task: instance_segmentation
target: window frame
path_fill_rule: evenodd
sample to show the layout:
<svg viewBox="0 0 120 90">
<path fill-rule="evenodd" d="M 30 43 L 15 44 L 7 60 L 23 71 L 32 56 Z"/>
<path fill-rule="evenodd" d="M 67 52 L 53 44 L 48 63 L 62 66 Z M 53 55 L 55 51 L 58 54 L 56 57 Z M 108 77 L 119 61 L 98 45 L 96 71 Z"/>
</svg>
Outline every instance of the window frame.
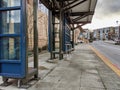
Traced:
<svg viewBox="0 0 120 90">
<path fill-rule="evenodd" d="M 12 38 L 10 37 L 15 38 L 15 37 L 18 38 L 19 36 L 20 40 L 20 45 L 19 49 L 20 49 L 19 53 L 20 53 L 19 59 L 15 60 L 10 59 L 4 60 L 6 59 L 0 59 L 0 62 L 8 62 L 21 63 L 21 58 L 22 60 L 21 56 L 22 57 L 21 53 L 22 55 L 22 45 L 23 47 L 22 42 L 22 35 L 23 37 L 22 32 L 22 21 L 23 23 L 22 16 L 22 0 L 20 0 L 20 6 L 16 6 L 6 7 L 0 7 L 0 13 L 5 11 L 8 12 L 6 11 L 11 11 L 20 10 L 20 30 L 19 28 L 20 32 L 19 30 L 20 33 L 19 34 L 13 33 L 15 34 L 1 34 L 0 32 L 0 39 L 5 37 Z M 2 18 L 0 15 L 0 28 L 1 26 L 1 20 L 2 22 L 1 18 Z M 1 46 L 0 49 L 2 48 Z M 1 58 L 1 53 L 0 56 Z M 0 43 L 1 45 L 1 41 Z"/>
</svg>

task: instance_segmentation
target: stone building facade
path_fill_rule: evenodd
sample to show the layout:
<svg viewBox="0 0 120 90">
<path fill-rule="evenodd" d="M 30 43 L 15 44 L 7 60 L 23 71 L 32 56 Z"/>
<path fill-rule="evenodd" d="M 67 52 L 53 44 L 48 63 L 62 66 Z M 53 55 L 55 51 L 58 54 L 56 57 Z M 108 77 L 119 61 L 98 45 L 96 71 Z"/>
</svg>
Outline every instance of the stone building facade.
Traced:
<svg viewBox="0 0 120 90">
<path fill-rule="evenodd" d="M 80 34 L 80 29 L 78 28 L 79 29 L 75 29 L 74 34 L 74 43 L 77 44 L 78 42 L 78 38 Z"/>
<path fill-rule="evenodd" d="M 93 31 L 94 35 L 92 36 L 97 40 L 114 40 L 114 39 L 119 37 L 120 32 L 119 28 L 120 30 L 119 26 L 115 26 L 117 27 L 108 27 L 97 29 Z"/>
<path fill-rule="evenodd" d="M 37 20 L 38 24 L 38 47 L 41 52 L 41 49 L 47 49 L 48 41 L 48 15 L 46 13 L 39 9 L 38 12 L 38 20 L 37 18 L 38 22 Z M 34 36 L 33 21 L 33 0 L 27 0 L 27 16 L 28 14 L 27 18 L 28 22 L 27 29 L 28 27 L 28 33 L 27 31 L 28 35 L 28 50 L 31 51 L 33 50 L 34 44 Z"/>
</svg>

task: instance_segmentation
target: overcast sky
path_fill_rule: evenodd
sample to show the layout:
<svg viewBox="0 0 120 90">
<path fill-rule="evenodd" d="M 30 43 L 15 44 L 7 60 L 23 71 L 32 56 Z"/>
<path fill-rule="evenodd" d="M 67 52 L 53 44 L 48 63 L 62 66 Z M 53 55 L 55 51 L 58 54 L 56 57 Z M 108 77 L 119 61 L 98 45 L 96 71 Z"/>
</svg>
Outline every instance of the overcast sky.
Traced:
<svg viewBox="0 0 120 90">
<path fill-rule="evenodd" d="M 84 28 L 94 29 L 99 28 L 105 27 L 114 26 L 118 25 L 119 24 L 120 26 L 120 0 L 98 0 L 98 2 L 96 8 L 95 13 L 93 17 L 92 23 L 84 26 Z M 119 21 L 118 24 L 116 22 L 117 21 Z"/>
</svg>

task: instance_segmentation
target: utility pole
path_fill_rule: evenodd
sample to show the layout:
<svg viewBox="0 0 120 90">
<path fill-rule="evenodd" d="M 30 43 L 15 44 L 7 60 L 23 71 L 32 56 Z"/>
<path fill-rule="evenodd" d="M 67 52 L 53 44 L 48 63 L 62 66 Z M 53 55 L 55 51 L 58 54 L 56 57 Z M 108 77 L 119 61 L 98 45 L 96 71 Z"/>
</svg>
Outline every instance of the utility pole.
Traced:
<svg viewBox="0 0 120 90">
<path fill-rule="evenodd" d="M 118 37 L 120 40 L 120 24 L 119 27 L 119 37 Z"/>
</svg>

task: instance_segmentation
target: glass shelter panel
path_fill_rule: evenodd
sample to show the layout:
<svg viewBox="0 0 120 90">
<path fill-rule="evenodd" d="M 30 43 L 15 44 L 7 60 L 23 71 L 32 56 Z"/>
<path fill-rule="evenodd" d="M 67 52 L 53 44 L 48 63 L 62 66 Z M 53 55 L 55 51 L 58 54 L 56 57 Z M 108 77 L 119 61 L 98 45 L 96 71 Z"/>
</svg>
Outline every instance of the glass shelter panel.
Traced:
<svg viewBox="0 0 120 90">
<path fill-rule="evenodd" d="M 3 11 L 2 10 L 0 19 L 1 21 L 1 26 L 0 24 L 1 27 L 0 34 L 19 34 L 20 32 L 20 10 L 14 10 L 10 11 Z"/>
<path fill-rule="evenodd" d="M 19 60 L 20 58 L 20 38 L 18 37 L 8 37 L 10 38 L 6 37 L 2 37 L 1 39 L 0 37 L 0 60 Z"/>
<path fill-rule="evenodd" d="M 20 1 L 22 0 L 0 0 L 0 7 L 3 7 L 1 8 L 6 7 L 11 7 L 20 6 Z"/>
<path fill-rule="evenodd" d="M 24 0 L 0 0 L 0 68 L 0 76 L 10 78 L 25 78 L 27 72 L 26 71 L 27 64 L 26 63 L 26 34 L 25 29 L 26 31 L 26 24 L 25 26 L 26 21 L 25 16 L 26 15 L 25 13 L 26 1 Z"/>
</svg>

